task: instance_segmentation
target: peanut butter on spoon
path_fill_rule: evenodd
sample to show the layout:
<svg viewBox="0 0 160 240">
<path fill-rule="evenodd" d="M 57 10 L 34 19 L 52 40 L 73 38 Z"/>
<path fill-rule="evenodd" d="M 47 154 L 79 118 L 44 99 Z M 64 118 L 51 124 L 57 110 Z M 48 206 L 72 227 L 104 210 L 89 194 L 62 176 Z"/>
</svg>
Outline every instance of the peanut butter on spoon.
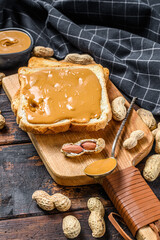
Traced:
<svg viewBox="0 0 160 240">
<path fill-rule="evenodd" d="M 98 160 L 94 162 L 85 168 L 85 174 L 91 176 L 91 175 L 96 177 L 97 174 L 97 176 L 101 175 L 105 175 L 107 171 L 107 173 L 112 172 L 114 168 L 115 169 L 117 164 L 117 160 L 114 158 L 106 158 L 108 159 L 104 159 Z"/>
</svg>

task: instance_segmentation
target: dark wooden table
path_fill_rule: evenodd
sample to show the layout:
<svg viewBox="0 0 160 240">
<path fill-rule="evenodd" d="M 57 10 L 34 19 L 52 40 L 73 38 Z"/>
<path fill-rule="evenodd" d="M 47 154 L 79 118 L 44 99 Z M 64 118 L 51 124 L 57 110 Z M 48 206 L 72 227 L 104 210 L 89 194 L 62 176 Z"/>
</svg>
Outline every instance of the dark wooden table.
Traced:
<svg viewBox="0 0 160 240">
<path fill-rule="evenodd" d="M 38 155 L 27 134 L 18 128 L 15 118 L 11 110 L 10 103 L 2 88 L 0 90 L 0 108 L 6 120 L 6 125 L 4 129 L 0 131 L 0 212 L 0 240 L 26 240 L 30 239 L 43 240 L 59 240 L 66 239 L 62 230 L 62 220 L 64 216 L 72 214 L 78 218 L 81 224 L 82 229 L 81 233 L 77 239 L 86 240 L 94 239 L 91 234 L 91 231 L 88 225 L 88 220 L 89 212 L 87 208 L 87 200 L 91 197 L 100 197 L 105 206 L 106 212 L 105 216 L 106 228 L 106 234 L 100 239 L 115 240 L 119 240 L 123 239 L 110 223 L 108 219 L 108 214 L 112 211 L 116 211 L 104 191 L 100 185 L 91 185 L 79 187 L 65 187 L 57 185 L 50 176 Z M 50 212 L 46 212 L 40 209 L 34 201 L 32 201 L 32 193 L 38 189 L 44 190 L 51 194 L 59 192 L 68 196 L 72 202 L 72 206 L 68 213 L 61 213 L 56 210 Z M 160 178 L 149 184 L 159 199 L 160 197 Z M 144 160 L 137 166 L 141 171 L 144 166 L 145 160 Z M 128 232 L 127 228 L 123 226 L 126 231 Z M 14 73 L 12 72 L 7 72 L 7 74 Z"/>
</svg>

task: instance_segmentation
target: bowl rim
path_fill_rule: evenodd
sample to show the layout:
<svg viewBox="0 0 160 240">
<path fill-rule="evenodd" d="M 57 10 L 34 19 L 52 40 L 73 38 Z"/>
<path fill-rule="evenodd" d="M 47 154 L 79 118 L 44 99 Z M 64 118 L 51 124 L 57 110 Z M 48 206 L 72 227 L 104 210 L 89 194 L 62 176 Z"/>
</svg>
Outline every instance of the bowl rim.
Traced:
<svg viewBox="0 0 160 240">
<path fill-rule="evenodd" d="M 1 54 L 0 52 L 0 57 L 3 56 L 10 56 L 10 55 L 12 56 L 16 54 L 17 56 L 17 54 L 19 55 L 25 53 L 29 51 L 33 48 L 34 42 L 32 35 L 27 31 L 25 29 L 14 27 L 10 27 L 8 28 L 4 28 L 0 29 L 0 32 L 4 31 L 8 31 L 13 30 L 23 32 L 29 36 L 31 41 L 31 42 L 30 46 L 26 49 L 22 51 L 18 52 L 9 53 L 5 53 Z"/>
</svg>

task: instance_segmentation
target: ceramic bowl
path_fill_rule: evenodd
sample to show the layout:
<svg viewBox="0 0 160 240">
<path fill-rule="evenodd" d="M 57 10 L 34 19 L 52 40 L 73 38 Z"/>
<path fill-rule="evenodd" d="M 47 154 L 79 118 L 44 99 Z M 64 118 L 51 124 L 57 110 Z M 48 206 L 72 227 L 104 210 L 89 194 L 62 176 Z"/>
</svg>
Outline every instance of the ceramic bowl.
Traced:
<svg viewBox="0 0 160 240">
<path fill-rule="evenodd" d="M 30 45 L 27 49 L 20 52 L 10 53 L 4 54 L 0 54 L 0 68 L 1 70 L 10 68 L 17 67 L 25 65 L 30 57 L 31 52 L 33 47 L 34 42 L 33 38 L 30 33 L 23 29 L 19 28 L 2 28 L 4 29 L 0 29 L 0 33 L 2 31 L 7 31 L 11 30 L 20 31 L 25 33 L 29 36 L 31 40 L 31 44 Z"/>
</svg>

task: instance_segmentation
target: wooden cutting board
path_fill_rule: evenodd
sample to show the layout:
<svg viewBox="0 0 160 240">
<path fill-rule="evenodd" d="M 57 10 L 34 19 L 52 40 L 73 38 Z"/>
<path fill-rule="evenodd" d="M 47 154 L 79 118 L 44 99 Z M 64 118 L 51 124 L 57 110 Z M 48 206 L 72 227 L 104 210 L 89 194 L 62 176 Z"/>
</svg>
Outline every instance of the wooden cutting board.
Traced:
<svg viewBox="0 0 160 240">
<path fill-rule="evenodd" d="M 121 123 L 114 120 L 111 120 L 106 128 L 102 130 L 95 132 L 82 133 L 80 132 L 71 132 L 61 133 L 54 135 L 36 135 L 29 133 L 28 134 L 31 140 L 43 162 L 51 176 L 58 184 L 62 185 L 71 186 L 80 185 L 91 184 L 95 183 L 95 180 L 86 176 L 84 172 L 85 167 L 94 161 L 105 158 L 110 157 L 111 149 L 113 141 Z M 126 124 L 119 140 L 116 150 L 116 156 L 118 160 L 118 166 L 117 170 L 125 169 L 130 166 L 138 164 L 150 151 L 152 147 L 153 141 L 153 137 L 149 129 L 142 121 L 138 115 L 135 110 L 133 110 Z M 61 147 L 64 143 L 71 142 L 76 142 L 82 139 L 95 138 L 100 138 L 98 137 L 104 138 L 106 142 L 106 148 L 100 154 L 83 155 L 79 157 L 75 158 L 68 158 L 63 155 L 60 151 Z M 3 87 L 10 101 L 16 92 L 19 88 L 18 76 L 16 74 L 3 78 Z M 140 140 L 137 146 L 131 150 L 126 150 L 122 147 L 122 143 L 124 139 L 128 138 L 131 132 L 138 129 L 143 130 L 145 134 L 144 138 Z M 121 94 L 115 86 L 109 81 L 107 88 L 110 102 L 118 96 L 121 96 Z M 128 108 L 129 104 L 126 100 L 126 105 Z"/>
</svg>

